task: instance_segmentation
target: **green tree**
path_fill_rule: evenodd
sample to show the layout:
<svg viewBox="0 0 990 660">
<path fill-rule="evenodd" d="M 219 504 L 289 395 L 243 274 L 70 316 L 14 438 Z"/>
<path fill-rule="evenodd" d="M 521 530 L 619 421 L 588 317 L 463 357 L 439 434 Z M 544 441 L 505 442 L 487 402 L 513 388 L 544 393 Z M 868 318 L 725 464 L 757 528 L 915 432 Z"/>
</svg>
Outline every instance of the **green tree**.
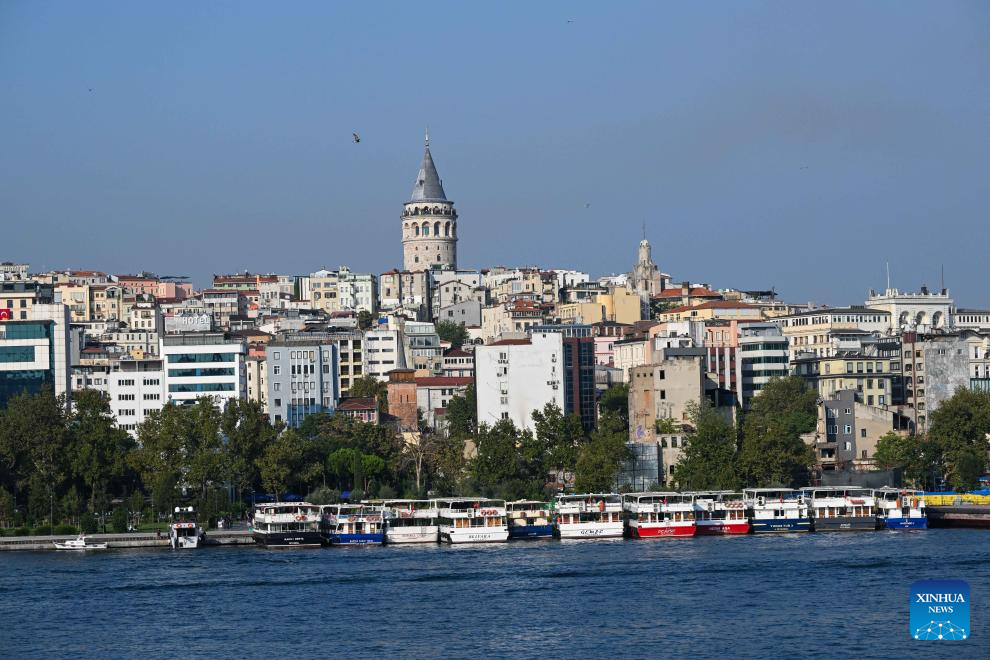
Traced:
<svg viewBox="0 0 990 660">
<path fill-rule="evenodd" d="M 602 413 L 611 413 L 618 416 L 628 431 L 629 423 L 628 400 L 629 392 L 629 388 L 627 384 L 617 384 L 607 389 L 602 395 L 599 401 L 599 408 Z"/>
<path fill-rule="evenodd" d="M 624 462 L 630 458 L 630 452 L 626 444 L 627 433 L 621 418 L 614 413 L 606 412 L 600 416 L 598 427 L 592 434 L 589 441 L 581 446 L 576 462 L 575 489 L 581 492 L 606 492 L 612 490 Z"/>
<path fill-rule="evenodd" d="M 941 471 L 943 462 L 941 446 L 937 442 L 929 440 L 921 436 L 911 435 L 902 436 L 890 430 L 878 439 L 873 458 L 882 469 L 900 469 L 905 480 L 916 487 L 934 486 L 932 478 L 935 473 Z"/>
<path fill-rule="evenodd" d="M 511 420 L 503 419 L 492 426 L 484 425 L 479 428 L 476 439 L 477 454 L 470 462 L 471 475 L 483 492 L 494 494 L 507 482 L 518 477 L 520 473 L 519 457 L 516 444 L 519 433 Z"/>
<path fill-rule="evenodd" d="M 72 472 L 84 483 L 89 492 L 88 507 L 94 509 L 97 494 L 109 491 L 110 484 L 124 475 L 129 454 L 135 447 L 135 443 L 127 432 L 117 427 L 108 401 L 100 392 L 93 390 L 84 390 L 74 394 L 73 412 L 69 420 L 73 445 L 70 451 Z"/>
<path fill-rule="evenodd" d="M 463 323 L 447 320 L 440 320 L 435 323 L 435 327 L 440 340 L 450 342 L 452 348 L 459 348 L 468 341 L 469 337 L 467 330 Z"/>
<path fill-rule="evenodd" d="M 537 444 L 544 457 L 546 470 L 554 472 L 566 488 L 573 477 L 580 448 L 586 437 L 579 417 L 573 414 L 565 415 L 556 402 L 549 402 L 540 410 L 534 410 L 532 416 Z M 618 410 L 611 407 L 601 406 L 604 413 L 623 419 Z M 610 403 L 615 404 L 616 396 L 610 397 Z M 607 393 L 617 388 L 611 388 Z"/>
<path fill-rule="evenodd" d="M 300 484 L 299 469 L 304 462 L 306 449 L 305 442 L 301 435 L 291 427 L 283 431 L 277 438 L 266 446 L 258 462 L 262 484 L 266 491 L 273 494 L 277 499 L 288 492 L 291 488 Z"/>
<path fill-rule="evenodd" d="M 367 330 L 371 328 L 373 323 L 373 316 L 368 310 L 360 310 L 357 314 L 356 318 L 358 327 L 361 330 Z"/>
<path fill-rule="evenodd" d="M 349 397 L 372 398 L 376 399 L 380 413 L 388 413 L 388 397 L 387 384 L 370 375 L 366 375 L 353 381 L 348 393 Z"/>
<path fill-rule="evenodd" d="M 447 433 L 452 437 L 464 439 L 474 436 L 478 429 L 476 392 L 474 384 L 469 384 L 463 396 L 455 396 L 449 400 L 445 417 Z"/>
<path fill-rule="evenodd" d="M 681 432 L 682 426 L 677 424 L 672 418 L 661 418 L 656 420 L 655 429 L 658 434 L 669 435 Z"/>
<path fill-rule="evenodd" d="M 273 441 L 276 436 L 276 431 L 271 425 L 259 402 L 231 399 L 225 406 L 221 421 L 221 428 L 226 440 L 224 456 L 224 474 L 227 481 L 242 492 L 254 488 L 260 484 L 258 461 L 267 445 Z"/>
<path fill-rule="evenodd" d="M 674 477 L 680 488 L 687 490 L 736 490 L 741 486 L 736 467 L 736 434 L 733 425 L 717 412 L 705 397 L 700 403 L 694 402 L 687 405 L 687 412 L 694 430 L 686 437 L 687 442 L 680 459 L 674 469 Z"/>
<path fill-rule="evenodd" d="M 986 472 L 987 463 L 986 458 L 990 445 L 988 438 L 990 431 L 990 393 L 961 388 L 929 415 L 929 439 L 939 445 L 943 454 L 942 470 L 947 482 L 956 490 L 969 490 L 977 485 L 979 476 Z"/>
<path fill-rule="evenodd" d="M 801 440 L 801 434 L 813 431 L 817 420 L 817 393 L 808 387 L 800 377 L 773 378 L 753 400 L 743 423 L 743 438 L 739 461 L 740 474 L 746 484 L 758 487 L 782 486 L 799 487 L 808 484 L 810 467 L 815 461 L 813 450 Z"/>
</svg>

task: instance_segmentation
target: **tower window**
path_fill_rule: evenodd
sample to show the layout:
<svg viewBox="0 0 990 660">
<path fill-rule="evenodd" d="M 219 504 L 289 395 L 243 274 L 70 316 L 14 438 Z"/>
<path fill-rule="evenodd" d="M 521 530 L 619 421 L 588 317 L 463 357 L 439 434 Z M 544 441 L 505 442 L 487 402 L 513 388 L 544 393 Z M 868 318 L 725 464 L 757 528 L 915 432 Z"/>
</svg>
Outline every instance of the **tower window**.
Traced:
<svg viewBox="0 0 990 660">
<path fill-rule="evenodd" d="M 428 236 L 430 232 L 430 228 L 428 224 L 424 224 L 422 229 L 422 233 L 424 236 Z"/>
</svg>

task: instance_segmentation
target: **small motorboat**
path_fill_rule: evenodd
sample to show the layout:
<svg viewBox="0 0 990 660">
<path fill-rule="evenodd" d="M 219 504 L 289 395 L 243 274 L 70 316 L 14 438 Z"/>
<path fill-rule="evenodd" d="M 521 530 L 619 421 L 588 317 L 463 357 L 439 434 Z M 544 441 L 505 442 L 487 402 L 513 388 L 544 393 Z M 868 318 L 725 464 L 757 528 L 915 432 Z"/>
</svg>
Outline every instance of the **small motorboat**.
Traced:
<svg viewBox="0 0 990 660">
<path fill-rule="evenodd" d="M 76 538 L 62 542 L 52 542 L 57 550 L 70 550 L 74 551 L 97 550 L 104 550 L 108 548 L 107 542 L 99 543 L 88 542 L 84 535 L 80 535 Z"/>
</svg>

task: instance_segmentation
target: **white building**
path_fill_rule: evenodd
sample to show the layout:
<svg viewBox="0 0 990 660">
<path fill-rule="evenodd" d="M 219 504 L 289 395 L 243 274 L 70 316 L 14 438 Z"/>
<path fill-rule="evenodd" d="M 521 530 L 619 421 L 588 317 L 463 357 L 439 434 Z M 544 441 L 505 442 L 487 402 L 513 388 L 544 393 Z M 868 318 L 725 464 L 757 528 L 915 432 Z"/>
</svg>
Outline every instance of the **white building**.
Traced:
<svg viewBox="0 0 990 660">
<path fill-rule="evenodd" d="M 938 292 L 931 292 L 924 285 L 919 293 L 902 292 L 895 288 L 888 288 L 882 294 L 872 291 L 864 306 L 889 313 L 889 330 L 896 332 L 906 331 L 929 332 L 935 329 L 945 329 L 951 326 L 955 311 L 954 302 L 945 288 Z"/>
<path fill-rule="evenodd" d="M 142 424 L 151 412 L 161 410 L 166 399 L 165 395 L 164 374 L 161 360 L 133 360 L 125 359 L 117 362 L 107 376 L 105 391 L 118 427 L 128 431 L 131 435 L 136 437 L 138 425 Z"/>
<path fill-rule="evenodd" d="M 478 417 L 478 422 L 492 425 L 503 419 L 509 419 L 520 429 L 533 429 L 532 412 L 553 401 L 563 410 L 565 405 L 563 387 L 563 334 L 554 332 L 534 332 L 529 340 L 511 339 L 475 348 L 475 359 Z"/>
<path fill-rule="evenodd" d="M 789 370 L 789 360 L 788 341 L 777 325 L 770 323 L 750 323 L 738 325 L 738 346 L 735 353 L 736 361 L 736 373 L 740 379 L 737 394 L 744 409 L 748 409 L 750 402 L 765 386 L 773 377 L 787 377 Z"/>
<path fill-rule="evenodd" d="M 377 311 L 377 280 L 375 275 L 366 273 L 352 273 L 347 267 L 342 266 L 337 274 L 337 303 L 340 310 L 366 311 L 373 314 Z"/>
<path fill-rule="evenodd" d="M 181 404 L 193 403 L 200 396 L 212 396 L 219 404 L 228 399 L 242 399 L 247 397 L 247 388 L 245 362 L 246 346 L 242 340 L 227 339 L 223 333 L 204 333 L 163 334 L 161 341 L 160 354 L 164 362 L 164 377 L 166 400 Z"/>
<path fill-rule="evenodd" d="M 404 344 L 404 334 L 401 329 L 385 327 L 366 331 L 364 338 L 364 373 L 384 382 L 388 380 L 387 373 L 395 369 L 403 369 L 407 368 Z"/>
</svg>

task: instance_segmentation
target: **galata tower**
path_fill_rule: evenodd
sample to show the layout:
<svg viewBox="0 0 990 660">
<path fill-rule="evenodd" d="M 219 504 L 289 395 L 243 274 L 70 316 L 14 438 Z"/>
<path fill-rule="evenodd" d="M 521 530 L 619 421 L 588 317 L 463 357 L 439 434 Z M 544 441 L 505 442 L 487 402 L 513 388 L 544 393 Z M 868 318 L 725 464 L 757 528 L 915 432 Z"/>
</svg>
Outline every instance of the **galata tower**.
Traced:
<svg viewBox="0 0 990 660">
<path fill-rule="evenodd" d="M 457 215 L 453 202 L 447 199 L 430 151 L 428 131 L 425 140 L 425 151 L 409 201 L 404 204 L 402 215 L 402 234 L 404 270 L 413 272 L 439 268 L 456 269 Z"/>
</svg>

